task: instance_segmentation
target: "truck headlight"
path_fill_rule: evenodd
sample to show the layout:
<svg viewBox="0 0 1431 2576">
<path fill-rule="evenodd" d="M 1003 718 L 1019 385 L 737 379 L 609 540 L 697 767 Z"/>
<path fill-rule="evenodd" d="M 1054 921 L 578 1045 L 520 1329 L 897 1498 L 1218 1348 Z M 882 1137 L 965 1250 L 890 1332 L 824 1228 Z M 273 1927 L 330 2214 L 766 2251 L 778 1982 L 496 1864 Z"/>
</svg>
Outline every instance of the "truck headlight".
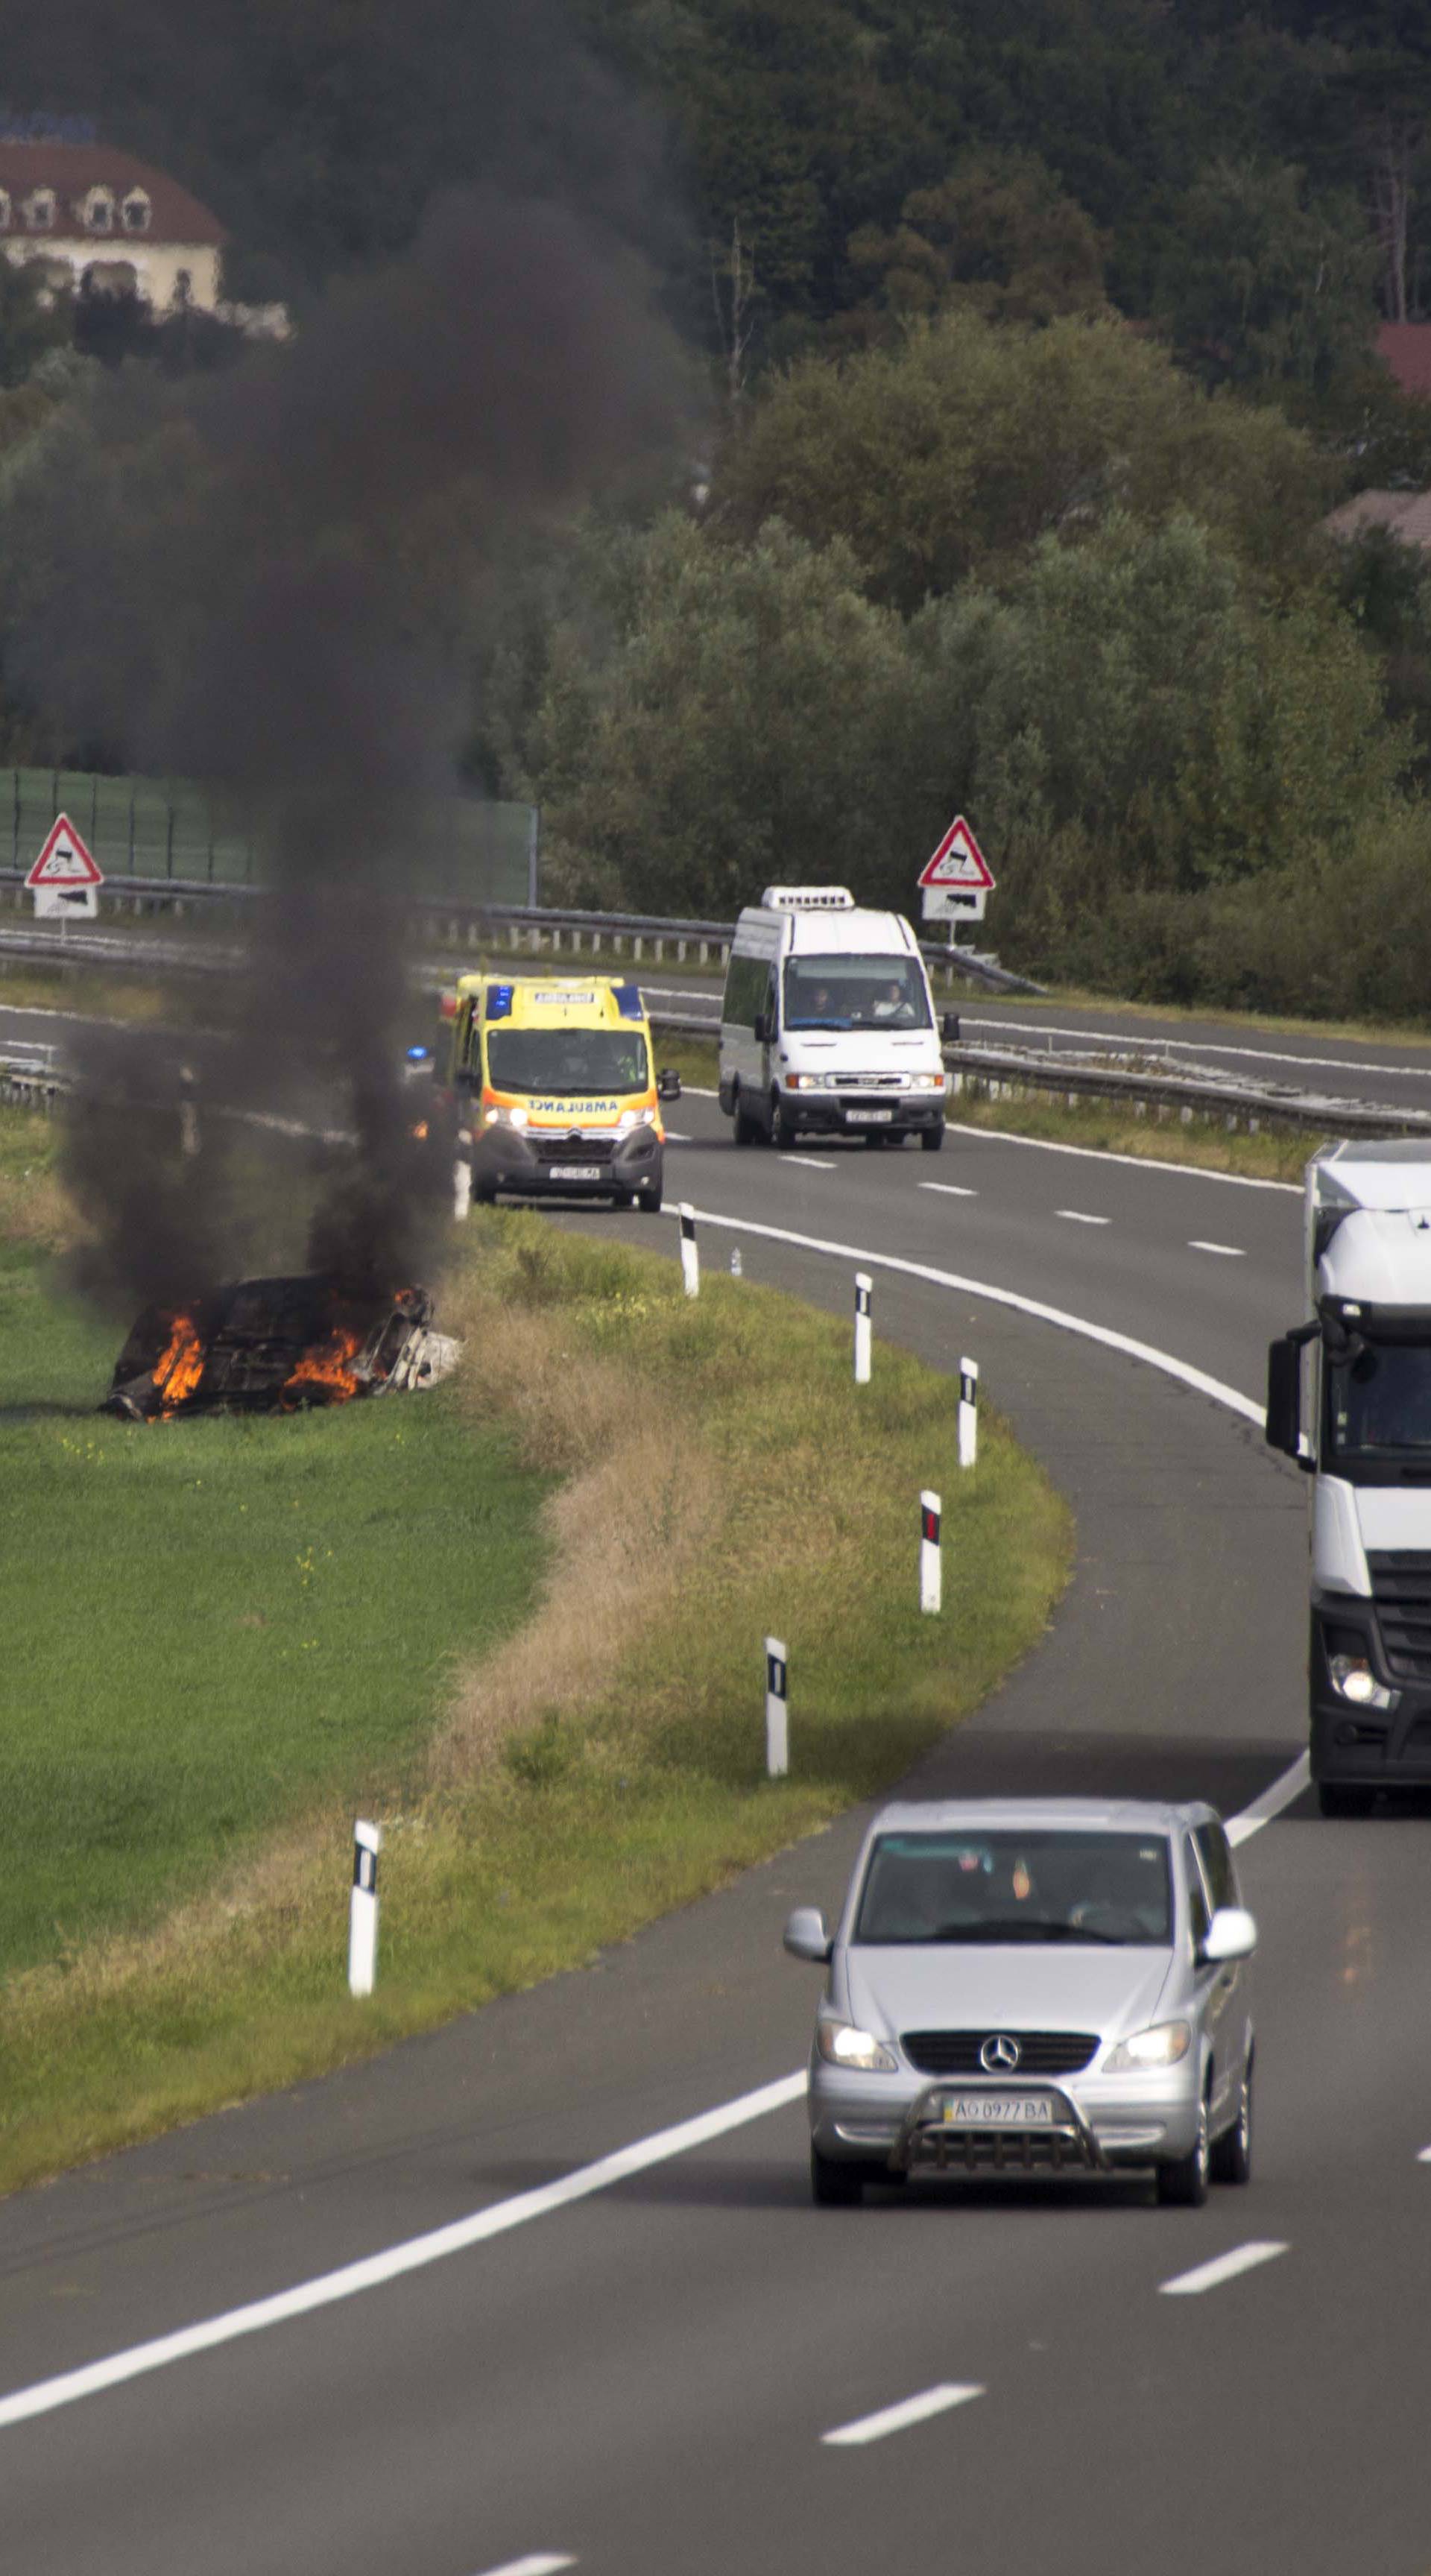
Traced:
<svg viewBox="0 0 1431 2576">
<path fill-rule="evenodd" d="M 821 2017 L 817 2022 L 816 2035 L 819 2054 L 828 2062 L 843 2069 L 862 2071 L 898 2072 L 898 2060 L 892 2052 L 872 2034 L 858 2027 Z"/>
<path fill-rule="evenodd" d="M 1361 1655 L 1333 1654 L 1328 1661 L 1332 1685 L 1340 1695 L 1353 1704 L 1385 1711 L 1394 1707 L 1398 1694 L 1377 1682 L 1367 1657 Z"/>
<path fill-rule="evenodd" d="M 1178 2020 L 1155 2026 L 1130 2035 L 1112 2051 L 1105 2064 L 1105 2072 L 1164 2067 L 1179 2062 L 1187 2053 L 1192 2039 L 1188 2022 Z"/>
</svg>

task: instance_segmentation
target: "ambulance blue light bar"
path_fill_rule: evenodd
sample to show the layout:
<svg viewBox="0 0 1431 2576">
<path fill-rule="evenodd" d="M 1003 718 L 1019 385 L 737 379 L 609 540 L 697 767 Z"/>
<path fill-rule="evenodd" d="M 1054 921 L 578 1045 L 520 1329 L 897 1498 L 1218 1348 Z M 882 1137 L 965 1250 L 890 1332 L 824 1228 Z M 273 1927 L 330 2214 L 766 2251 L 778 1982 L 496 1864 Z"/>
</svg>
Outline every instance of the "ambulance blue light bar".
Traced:
<svg viewBox="0 0 1431 2576">
<path fill-rule="evenodd" d="M 613 987 L 620 1014 L 629 1019 L 640 1019 L 643 1015 L 643 1006 L 639 985 L 634 982 L 619 982 Z"/>
<path fill-rule="evenodd" d="M 490 1021 L 504 1018 L 511 1015 L 513 999 L 513 986 L 509 983 L 489 986 L 486 1003 L 486 1018 Z"/>
</svg>

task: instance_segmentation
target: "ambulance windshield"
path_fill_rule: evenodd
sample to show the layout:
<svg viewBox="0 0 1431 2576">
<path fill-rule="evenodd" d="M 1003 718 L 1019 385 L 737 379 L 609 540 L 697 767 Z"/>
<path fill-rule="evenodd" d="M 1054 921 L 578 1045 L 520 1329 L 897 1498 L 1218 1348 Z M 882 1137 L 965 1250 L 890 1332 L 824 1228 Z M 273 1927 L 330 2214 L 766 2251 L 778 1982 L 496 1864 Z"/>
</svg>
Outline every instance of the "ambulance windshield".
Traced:
<svg viewBox="0 0 1431 2576">
<path fill-rule="evenodd" d="M 609 1029 L 572 1027 L 542 1029 L 487 1027 L 488 1078 L 493 1089 L 509 1094 L 619 1095 L 643 1092 L 650 1087 L 649 1057 L 644 1033 L 634 1028 Z"/>
</svg>

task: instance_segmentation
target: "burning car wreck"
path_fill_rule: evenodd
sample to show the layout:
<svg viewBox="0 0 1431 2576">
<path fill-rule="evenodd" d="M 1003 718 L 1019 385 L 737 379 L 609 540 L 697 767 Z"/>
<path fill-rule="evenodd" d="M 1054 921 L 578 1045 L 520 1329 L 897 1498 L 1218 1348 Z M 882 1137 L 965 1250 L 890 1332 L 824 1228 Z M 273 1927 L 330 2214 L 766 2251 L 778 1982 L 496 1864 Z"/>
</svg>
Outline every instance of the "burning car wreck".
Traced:
<svg viewBox="0 0 1431 2576">
<path fill-rule="evenodd" d="M 433 1298 L 419 1287 L 384 1295 L 352 1294 L 332 1277 L 319 1273 L 231 1282 L 179 1306 L 151 1306 L 138 1318 L 120 1354 L 102 1410 L 144 1422 L 202 1411 L 292 1410 L 427 1386 L 453 1372 L 459 1344 L 430 1328 Z"/>
</svg>

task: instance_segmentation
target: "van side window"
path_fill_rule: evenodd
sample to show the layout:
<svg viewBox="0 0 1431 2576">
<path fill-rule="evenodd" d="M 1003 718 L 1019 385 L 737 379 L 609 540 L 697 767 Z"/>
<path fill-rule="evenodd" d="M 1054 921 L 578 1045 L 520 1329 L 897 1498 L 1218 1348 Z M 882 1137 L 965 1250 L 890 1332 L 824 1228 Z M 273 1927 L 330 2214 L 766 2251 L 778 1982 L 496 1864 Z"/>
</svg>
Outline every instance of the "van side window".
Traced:
<svg viewBox="0 0 1431 2576">
<path fill-rule="evenodd" d="M 1194 1948 L 1203 1941 L 1209 1928 L 1210 1916 L 1195 1844 L 1192 1835 L 1187 1835 L 1184 1844 L 1184 1857 L 1188 1887 L 1190 1928 Z"/>
<path fill-rule="evenodd" d="M 1214 1910 L 1238 1906 L 1240 1901 L 1230 1847 L 1225 1831 L 1220 1824 L 1208 1822 L 1195 1828 L 1194 1837 L 1201 1859 Z"/>
<path fill-rule="evenodd" d="M 756 1015 L 768 1007 L 770 969 L 766 959 L 732 952 L 722 1006 L 722 1019 L 725 1024 L 753 1028 Z"/>
</svg>

